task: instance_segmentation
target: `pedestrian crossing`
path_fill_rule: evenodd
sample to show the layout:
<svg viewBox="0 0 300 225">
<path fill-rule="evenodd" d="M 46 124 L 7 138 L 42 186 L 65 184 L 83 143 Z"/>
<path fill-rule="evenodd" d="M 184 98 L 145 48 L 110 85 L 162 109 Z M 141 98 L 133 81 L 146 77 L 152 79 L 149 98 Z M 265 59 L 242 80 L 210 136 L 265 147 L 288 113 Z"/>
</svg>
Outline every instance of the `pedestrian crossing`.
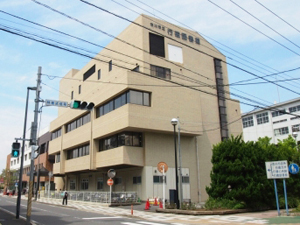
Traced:
<svg viewBox="0 0 300 225">
<path fill-rule="evenodd" d="M 249 224 L 268 224 L 268 220 L 259 218 L 243 216 L 233 215 L 211 215 L 203 216 L 185 215 L 166 213 L 155 213 L 147 211 L 141 211 L 135 210 L 133 214 L 134 218 L 139 218 L 148 221 L 128 222 L 123 222 L 120 224 L 129 225 L 162 225 L 169 224 L 173 225 L 194 224 Z M 108 207 L 97 204 L 89 203 L 91 204 L 86 204 L 75 202 L 69 201 L 68 207 L 76 208 L 77 209 L 92 212 L 97 212 L 103 214 L 112 216 L 131 217 L 131 211 L 127 209 L 117 208 Z M 57 205 L 61 205 L 61 202 L 54 199 L 49 199 L 45 198 L 38 201 Z"/>
</svg>

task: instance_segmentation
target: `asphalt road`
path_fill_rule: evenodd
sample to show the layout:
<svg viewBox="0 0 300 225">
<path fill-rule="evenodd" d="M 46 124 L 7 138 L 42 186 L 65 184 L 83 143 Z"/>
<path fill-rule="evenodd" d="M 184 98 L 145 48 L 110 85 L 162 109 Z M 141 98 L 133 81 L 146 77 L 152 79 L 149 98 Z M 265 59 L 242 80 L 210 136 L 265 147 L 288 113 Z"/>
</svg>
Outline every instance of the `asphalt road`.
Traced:
<svg viewBox="0 0 300 225">
<path fill-rule="evenodd" d="M 171 223 L 155 223 L 147 221 L 141 221 L 141 219 L 129 218 L 117 216 L 107 215 L 102 214 L 83 211 L 78 210 L 70 207 L 44 204 L 36 202 L 32 202 L 32 206 L 31 221 L 36 222 L 36 224 L 45 225 L 66 225 L 70 224 L 75 225 L 85 225 L 87 224 L 92 225 L 96 224 L 107 225 L 116 225 L 120 224 L 124 225 L 145 224 L 143 225 L 150 224 L 148 225 L 155 224 L 160 225 L 169 224 Z M 0 198 L 0 208 L 4 209 L 11 212 L 15 214 L 16 212 L 16 199 L 12 198 Z M 27 201 L 22 199 L 20 210 L 20 217 L 22 216 L 26 218 L 27 210 Z M 4 213 L 1 210 L 0 213 Z"/>
</svg>

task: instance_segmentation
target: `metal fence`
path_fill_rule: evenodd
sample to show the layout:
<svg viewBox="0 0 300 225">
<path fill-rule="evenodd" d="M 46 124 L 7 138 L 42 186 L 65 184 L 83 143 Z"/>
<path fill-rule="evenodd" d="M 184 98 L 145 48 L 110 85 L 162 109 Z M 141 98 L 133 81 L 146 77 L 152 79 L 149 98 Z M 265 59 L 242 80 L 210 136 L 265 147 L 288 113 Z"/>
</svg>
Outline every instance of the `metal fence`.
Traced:
<svg viewBox="0 0 300 225">
<path fill-rule="evenodd" d="M 76 191 L 67 191 L 68 193 L 68 200 L 80 201 L 93 202 L 106 203 L 110 203 L 110 192 L 98 192 Z M 135 192 L 112 192 L 111 201 L 113 203 L 133 203 L 138 201 L 137 193 Z M 63 199 L 64 193 L 64 191 L 52 191 L 48 192 L 47 190 L 40 192 L 40 197 L 50 198 L 57 199 Z"/>
</svg>

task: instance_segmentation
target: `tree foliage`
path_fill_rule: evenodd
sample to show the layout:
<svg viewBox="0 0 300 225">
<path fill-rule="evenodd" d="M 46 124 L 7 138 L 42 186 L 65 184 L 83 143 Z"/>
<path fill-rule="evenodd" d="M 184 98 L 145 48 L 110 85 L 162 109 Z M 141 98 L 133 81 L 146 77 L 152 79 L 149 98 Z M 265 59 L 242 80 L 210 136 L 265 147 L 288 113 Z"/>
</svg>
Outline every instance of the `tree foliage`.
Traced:
<svg viewBox="0 0 300 225">
<path fill-rule="evenodd" d="M 274 207 L 276 206 L 273 180 L 268 180 L 266 174 L 265 161 L 271 161 L 286 160 L 290 163 L 299 163 L 299 152 L 297 152 L 295 140 L 291 136 L 285 140 L 281 141 L 276 145 L 270 143 L 270 137 L 261 138 L 256 142 L 244 142 L 241 135 L 236 137 L 232 137 L 214 146 L 212 159 L 213 167 L 211 173 L 211 185 L 206 190 L 211 200 L 219 199 L 237 202 L 239 204 L 249 208 Z M 297 202 L 297 197 L 299 200 L 300 183 L 299 174 L 295 175 L 291 175 L 289 179 L 286 179 L 288 197 L 295 199 L 291 202 Z M 283 191 L 282 180 L 277 180 L 278 192 L 279 196 L 283 199 Z"/>
</svg>

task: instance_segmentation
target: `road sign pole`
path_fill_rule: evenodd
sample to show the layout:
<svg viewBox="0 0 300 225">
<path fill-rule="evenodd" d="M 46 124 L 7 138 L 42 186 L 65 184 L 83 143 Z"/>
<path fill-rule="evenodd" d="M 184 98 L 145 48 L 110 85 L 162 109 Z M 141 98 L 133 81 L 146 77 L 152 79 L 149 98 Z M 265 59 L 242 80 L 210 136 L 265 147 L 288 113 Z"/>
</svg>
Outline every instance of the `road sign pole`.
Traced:
<svg viewBox="0 0 300 225">
<path fill-rule="evenodd" d="M 279 207 L 278 194 L 277 190 L 276 179 L 274 179 L 274 185 L 275 193 L 276 203 L 278 214 L 279 217 L 280 215 L 280 211 Z"/>
<path fill-rule="evenodd" d="M 288 206 L 287 195 L 286 188 L 286 184 L 285 179 L 283 179 L 284 193 L 285 199 L 285 203 L 287 216 L 289 216 Z"/>
<path fill-rule="evenodd" d="M 112 198 L 112 185 L 110 185 L 110 204 L 111 206 Z"/>
<path fill-rule="evenodd" d="M 164 165 L 162 166 L 163 168 L 163 209 L 165 209 L 165 172 Z"/>
</svg>

